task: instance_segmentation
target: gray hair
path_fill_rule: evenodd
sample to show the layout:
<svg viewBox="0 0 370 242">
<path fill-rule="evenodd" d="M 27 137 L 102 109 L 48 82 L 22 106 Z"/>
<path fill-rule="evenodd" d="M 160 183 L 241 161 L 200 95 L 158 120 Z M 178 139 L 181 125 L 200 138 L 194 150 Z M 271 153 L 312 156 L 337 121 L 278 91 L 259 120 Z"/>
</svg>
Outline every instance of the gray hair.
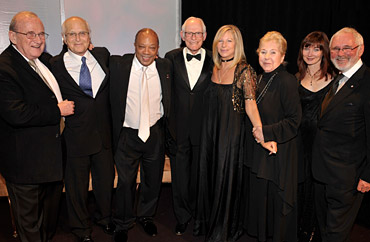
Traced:
<svg viewBox="0 0 370 242">
<path fill-rule="evenodd" d="M 197 20 L 201 22 L 202 27 L 203 31 L 203 33 L 206 33 L 206 27 L 203 20 L 200 18 L 194 17 L 192 16 L 187 19 L 185 21 L 182 26 L 182 32 L 185 32 L 186 25 L 189 21 L 193 20 Z"/>
<path fill-rule="evenodd" d="M 89 25 L 87 21 L 84 19 L 80 17 L 76 16 L 73 16 L 69 18 L 64 21 L 62 25 L 62 35 L 65 36 L 66 32 L 66 23 L 70 20 L 75 18 L 80 20 L 84 22 L 87 27 L 90 34 L 91 34 L 91 30 Z"/>
<path fill-rule="evenodd" d="M 332 40 L 338 35 L 344 33 L 350 33 L 354 36 L 356 44 L 359 45 L 363 45 L 364 43 L 363 37 L 362 36 L 356 29 L 349 27 L 344 27 L 338 31 L 331 37 L 329 45 L 331 48 Z"/>
</svg>

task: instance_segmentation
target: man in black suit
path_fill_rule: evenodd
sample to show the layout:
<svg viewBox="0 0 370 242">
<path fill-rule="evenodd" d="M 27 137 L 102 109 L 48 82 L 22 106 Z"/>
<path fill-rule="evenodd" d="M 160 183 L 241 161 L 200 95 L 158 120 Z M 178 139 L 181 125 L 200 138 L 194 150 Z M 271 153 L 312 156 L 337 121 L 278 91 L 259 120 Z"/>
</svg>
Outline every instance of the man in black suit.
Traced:
<svg viewBox="0 0 370 242">
<path fill-rule="evenodd" d="M 313 147 L 313 162 L 312 166 L 314 178 L 317 180 L 315 184 L 315 203 L 320 231 L 324 242 L 334 242 L 349 241 L 350 233 L 363 198 L 363 193 L 369 191 L 370 187 L 370 89 L 370 71 L 360 59 L 364 51 L 364 44 L 362 36 L 353 28 L 343 28 L 332 36 L 330 43 L 331 60 L 335 66 L 341 73 L 334 81 L 330 90 L 323 101 L 315 139 Z"/>
<path fill-rule="evenodd" d="M 157 57 L 159 45 L 158 35 L 151 29 L 144 28 L 137 33 L 135 39 L 135 54 L 127 54 L 123 56 L 112 56 L 110 62 L 111 77 L 110 96 L 113 125 L 113 137 L 115 153 L 115 160 L 118 176 L 118 184 L 116 192 L 116 213 L 114 217 L 116 228 L 114 240 L 119 242 L 127 241 L 127 232 L 134 224 L 136 218 L 143 227 L 145 232 L 151 236 L 155 236 L 158 232 L 153 220 L 159 197 L 164 165 L 164 155 L 165 129 L 170 110 L 171 80 L 171 64 L 169 60 Z M 139 164 L 140 162 L 140 187 L 136 215 L 134 211 L 136 179 Z"/>
<path fill-rule="evenodd" d="M 102 227 L 105 233 L 113 234 L 114 226 L 111 220 L 111 203 L 114 175 L 114 165 L 111 144 L 111 118 L 109 108 L 109 72 L 108 65 L 110 53 L 106 48 L 95 47 L 92 51 L 87 50 L 91 42 L 89 25 L 84 19 L 75 16 L 67 19 L 62 26 L 62 37 L 68 49 L 51 60 L 52 70 L 59 84 L 63 97 L 74 101 L 76 105 L 75 114 L 66 118 L 66 127 L 64 133 L 67 150 L 67 157 L 65 173 L 66 198 L 69 221 L 72 232 L 83 241 L 92 241 L 91 236 L 92 229 L 90 224 L 89 213 L 87 206 L 89 175 L 91 170 L 93 189 L 97 206 L 95 214 L 95 222 Z"/>
<path fill-rule="evenodd" d="M 18 233 L 21 241 L 50 241 L 56 229 L 59 204 L 62 187 L 62 167 L 61 134 L 63 121 L 61 117 L 73 114 L 74 103 L 67 100 L 63 101 L 58 84 L 48 67 L 48 59 L 51 57 L 44 53 L 46 35 L 42 22 L 34 12 L 19 12 L 12 19 L 9 28 L 9 38 L 12 44 L 0 54 L 0 171 L 6 181 L 7 188 L 10 199 Z"/>
<path fill-rule="evenodd" d="M 175 229 L 176 235 L 182 235 L 186 230 L 188 224 L 195 213 L 195 206 L 196 202 L 199 155 L 200 132 L 201 126 L 201 119 L 203 111 L 203 95 L 211 80 L 213 64 L 210 51 L 203 49 L 202 46 L 203 42 L 206 38 L 206 28 L 202 19 L 193 17 L 189 17 L 184 23 L 180 34 L 182 39 L 185 43 L 186 47 L 172 50 L 165 55 L 173 64 L 173 88 L 174 92 L 172 98 L 173 111 L 170 118 L 171 133 L 176 142 L 177 149 L 170 147 L 169 152 L 171 163 L 171 171 L 174 211 L 177 221 Z"/>
</svg>

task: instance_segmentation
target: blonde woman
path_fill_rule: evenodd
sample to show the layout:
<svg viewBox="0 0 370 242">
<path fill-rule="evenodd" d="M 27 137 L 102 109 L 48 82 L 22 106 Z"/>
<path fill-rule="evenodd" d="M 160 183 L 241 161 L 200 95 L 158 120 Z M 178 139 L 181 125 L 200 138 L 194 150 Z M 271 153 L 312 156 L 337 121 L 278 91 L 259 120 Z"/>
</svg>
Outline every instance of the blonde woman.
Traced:
<svg viewBox="0 0 370 242">
<path fill-rule="evenodd" d="M 206 241 L 235 241 L 243 232 L 240 213 L 241 203 L 242 169 L 246 146 L 246 136 L 251 134 L 251 130 L 246 130 L 247 123 L 251 122 L 256 130 L 256 140 L 269 148 L 271 152 L 276 152 L 276 146 L 272 143 L 263 143 L 262 126 L 255 101 L 256 81 L 256 73 L 246 61 L 241 33 L 237 27 L 232 25 L 224 25 L 218 31 L 213 42 L 213 60 L 215 65 L 213 69 L 212 82 L 204 94 L 204 110 L 201 137 L 199 187 L 196 220 L 194 230 L 194 235 L 206 235 Z"/>
<path fill-rule="evenodd" d="M 267 33 L 261 38 L 257 52 L 259 57 L 259 63 L 264 71 L 257 79 L 258 86 L 257 97 L 258 108 L 261 117 L 264 140 L 268 141 L 272 140 L 277 142 L 279 151 L 273 156 L 269 156 L 265 150 L 255 145 L 251 162 L 246 166 L 250 168 L 248 186 L 249 196 L 247 222 L 248 233 L 256 237 L 260 241 L 266 241 L 270 236 L 274 242 L 288 241 L 286 242 L 297 242 L 297 223 L 296 219 L 297 211 L 297 170 L 298 150 L 297 133 L 301 118 L 301 107 L 298 92 L 298 83 L 295 77 L 287 72 L 283 64 L 287 46 L 287 42 L 279 32 L 273 31 Z"/>
</svg>

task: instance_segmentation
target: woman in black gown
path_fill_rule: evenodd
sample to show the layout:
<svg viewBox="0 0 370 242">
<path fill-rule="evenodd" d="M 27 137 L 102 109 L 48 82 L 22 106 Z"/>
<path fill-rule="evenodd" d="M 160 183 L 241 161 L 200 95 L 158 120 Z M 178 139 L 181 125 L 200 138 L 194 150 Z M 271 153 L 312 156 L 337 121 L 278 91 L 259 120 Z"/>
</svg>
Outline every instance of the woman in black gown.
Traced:
<svg viewBox="0 0 370 242">
<path fill-rule="evenodd" d="M 307 35 L 301 43 L 297 61 L 299 72 L 295 75 L 299 81 L 299 85 L 298 89 L 302 107 L 302 119 L 299 131 L 302 141 L 302 155 L 299 162 L 299 173 L 298 178 L 299 182 L 298 189 L 298 232 L 299 242 L 321 241 L 320 234 L 314 231 L 318 231 L 315 214 L 313 194 L 313 185 L 311 168 L 312 158 L 312 146 L 315 134 L 320 107 L 322 101 L 330 86 L 329 84 L 334 77 L 334 71 L 330 61 L 329 52 L 329 41 L 325 33 L 316 31 Z"/>
<path fill-rule="evenodd" d="M 297 200 L 297 172 L 298 150 L 297 133 L 301 118 L 301 107 L 298 92 L 298 85 L 295 77 L 287 72 L 282 64 L 284 60 L 287 44 L 283 36 L 279 32 L 273 31 L 267 33 L 261 38 L 257 52 L 259 56 L 259 63 L 264 71 L 257 79 L 258 89 L 256 99 L 262 122 L 264 141 L 276 141 L 278 150 L 274 156 L 254 144 L 253 157 L 247 164 L 249 168 L 249 197 L 246 221 L 247 232 L 251 235 L 257 237 L 258 241 L 266 241 L 270 236 L 274 242 L 280 242 L 284 241 L 297 242 Z"/>
<path fill-rule="evenodd" d="M 232 25 L 225 25 L 217 31 L 213 44 L 213 60 L 215 65 L 212 76 L 212 82 L 204 94 L 204 112 L 202 126 L 200 153 L 199 187 L 196 217 L 194 231 L 194 235 L 206 235 L 206 241 L 235 241 L 242 233 L 242 217 L 240 213 L 241 205 L 242 168 L 246 145 L 246 134 L 250 135 L 251 130 L 245 130 L 245 126 L 248 116 L 254 127 L 260 127 L 261 123 L 255 100 L 256 75 L 252 67 L 246 61 L 241 33 L 237 27 Z M 271 151 L 275 151 L 272 143 L 264 143 Z M 263 141 L 262 132 L 256 135 L 258 141 Z"/>
</svg>

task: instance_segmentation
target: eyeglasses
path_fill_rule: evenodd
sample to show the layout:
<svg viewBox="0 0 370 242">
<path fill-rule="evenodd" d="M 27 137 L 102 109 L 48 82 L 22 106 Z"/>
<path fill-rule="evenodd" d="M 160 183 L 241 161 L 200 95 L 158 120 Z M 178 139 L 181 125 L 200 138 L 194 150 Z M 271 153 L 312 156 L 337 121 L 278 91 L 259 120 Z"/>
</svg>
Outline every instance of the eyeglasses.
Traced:
<svg viewBox="0 0 370 242">
<path fill-rule="evenodd" d="M 345 53 L 349 53 L 359 47 L 361 45 L 358 45 L 354 47 L 346 46 L 341 48 L 337 47 L 332 48 L 330 49 L 331 51 L 336 53 L 338 54 L 341 50 Z"/>
<path fill-rule="evenodd" d="M 185 32 L 185 37 L 193 37 L 191 36 L 195 35 L 195 37 L 199 38 L 203 36 L 203 32 Z"/>
<path fill-rule="evenodd" d="M 68 33 L 64 34 L 69 38 L 74 39 L 76 39 L 78 35 L 79 38 L 84 38 L 88 36 L 89 34 L 89 32 L 83 31 L 78 33 L 71 32 L 73 33 Z"/>
<path fill-rule="evenodd" d="M 16 32 L 14 33 L 25 35 L 28 39 L 32 40 L 36 38 L 37 35 L 40 39 L 47 39 L 49 35 L 47 33 L 43 32 L 36 34 L 36 33 L 32 31 L 25 33 L 14 31 L 11 32 Z"/>
</svg>

